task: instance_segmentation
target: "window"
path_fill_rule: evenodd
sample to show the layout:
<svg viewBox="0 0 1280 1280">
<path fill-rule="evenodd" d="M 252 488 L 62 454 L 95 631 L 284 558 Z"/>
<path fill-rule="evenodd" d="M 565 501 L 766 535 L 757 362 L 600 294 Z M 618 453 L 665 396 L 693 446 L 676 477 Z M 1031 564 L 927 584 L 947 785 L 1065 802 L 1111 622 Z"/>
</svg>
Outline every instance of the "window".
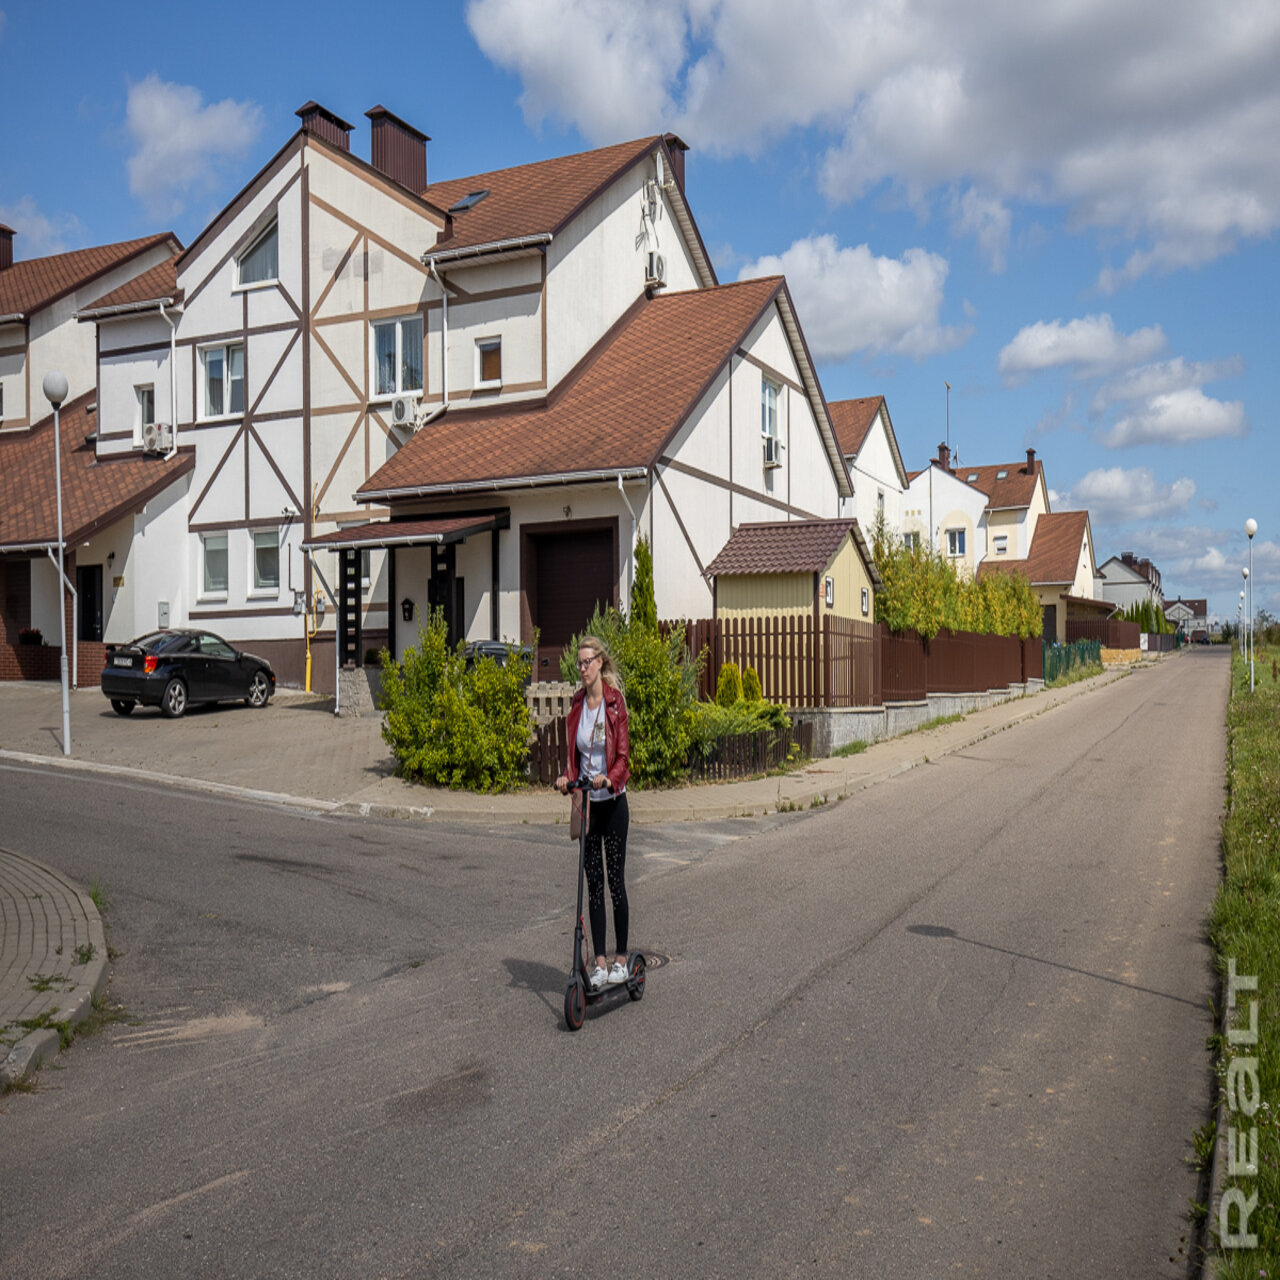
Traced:
<svg viewBox="0 0 1280 1280">
<path fill-rule="evenodd" d="M 918 550 L 920 546 L 920 535 L 918 531 L 913 531 L 904 533 L 903 538 L 904 546 L 909 550 Z"/>
<path fill-rule="evenodd" d="M 209 418 L 243 414 L 245 406 L 244 367 L 244 344 L 233 344 L 223 347 L 206 348 L 201 353 L 204 375 L 204 417 Z"/>
<path fill-rule="evenodd" d="M 776 439 L 778 435 L 778 403 L 780 386 L 765 377 L 762 381 L 762 403 L 761 429 L 762 435 Z"/>
<path fill-rule="evenodd" d="M 272 223 L 239 259 L 239 284 L 243 286 L 274 281 L 278 278 L 278 223 Z"/>
<path fill-rule="evenodd" d="M 153 385 L 140 385 L 135 387 L 135 393 L 137 401 L 137 410 L 134 437 L 135 443 L 141 443 L 143 428 L 148 425 L 155 423 L 155 394 Z"/>
<path fill-rule="evenodd" d="M 255 592 L 278 592 L 280 580 L 279 570 L 280 554 L 278 529 L 273 528 L 264 530 L 253 530 L 252 537 L 253 574 L 253 588 Z"/>
<path fill-rule="evenodd" d="M 375 395 L 388 396 L 423 389 L 423 321 L 420 314 L 396 320 L 373 324 Z"/>
<path fill-rule="evenodd" d="M 496 387 L 502 384 L 501 338 L 477 339 L 476 346 L 476 387 Z"/>
<path fill-rule="evenodd" d="M 1007 468 L 996 471 L 996 479 L 999 480 L 1007 478 L 1008 474 Z"/>
<path fill-rule="evenodd" d="M 994 549 L 996 555 L 1005 555 L 1007 551 L 1008 540 L 1007 535 L 999 535 L 994 538 Z"/>
<path fill-rule="evenodd" d="M 824 576 L 824 595 L 825 603 L 828 608 L 834 607 L 835 601 L 835 589 L 834 578 L 831 576 Z"/>
<path fill-rule="evenodd" d="M 879 519 L 883 520 L 885 516 L 885 496 L 883 490 L 877 490 L 877 514 Z"/>
<path fill-rule="evenodd" d="M 960 557 L 965 555 L 965 529 L 947 529 L 948 555 L 952 557 Z"/>
<path fill-rule="evenodd" d="M 228 589 L 227 533 L 201 534 L 203 568 L 202 573 L 202 594 L 206 596 L 226 596 Z"/>
<path fill-rule="evenodd" d="M 864 617 L 869 615 L 870 611 L 870 597 L 868 588 L 864 587 L 861 590 L 861 612 Z"/>
</svg>

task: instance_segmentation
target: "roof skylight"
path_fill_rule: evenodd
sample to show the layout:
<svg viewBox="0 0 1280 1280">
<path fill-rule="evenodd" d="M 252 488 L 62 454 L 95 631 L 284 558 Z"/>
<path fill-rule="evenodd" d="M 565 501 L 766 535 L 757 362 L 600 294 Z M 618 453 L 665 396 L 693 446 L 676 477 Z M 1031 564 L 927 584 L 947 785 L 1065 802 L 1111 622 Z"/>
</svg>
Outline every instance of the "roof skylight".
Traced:
<svg viewBox="0 0 1280 1280">
<path fill-rule="evenodd" d="M 488 188 L 468 193 L 467 195 L 450 206 L 447 212 L 451 214 L 456 214 L 469 210 L 490 194 Z"/>
</svg>

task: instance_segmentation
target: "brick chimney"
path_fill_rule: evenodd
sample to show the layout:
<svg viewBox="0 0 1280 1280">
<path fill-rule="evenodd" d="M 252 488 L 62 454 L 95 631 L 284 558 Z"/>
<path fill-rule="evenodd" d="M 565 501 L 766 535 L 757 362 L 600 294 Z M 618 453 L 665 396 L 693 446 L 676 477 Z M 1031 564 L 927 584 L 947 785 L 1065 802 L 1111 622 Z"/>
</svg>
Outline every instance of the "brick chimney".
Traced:
<svg viewBox="0 0 1280 1280">
<path fill-rule="evenodd" d="M 949 472 L 951 468 L 950 451 L 949 446 L 945 443 L 940 443 L 938 447 L 937 456 L 938 463 L 943 470 Z"/>
<path fill-rule="evenodd" d="M 321 138 L 335 145 L 344 151 L 350 152 L 350 133 L 354 126 L 313 101 L 309 101 L 296 111 L 302 122 L 302 128 L 305 132 Z"/>
<path fill-rule="evenodd" d="M 1028 474 L 1033 474 L 1035 469 L 1036 453 L 1035 448 L 1028 448 L 1026 451 L 1026 459 L 1027 457 L 1026 469 Z"/>
<path fill-rule="evenodd" d="M 430 138 L 380 105 L 364 113 L 371 121 L 371 162 L 374 168 L 416 195 L 421 195 L 427 186 L 426 144 Z"/>
<path fill-rule="evenodd" d="M 0 223 L 0 272 L 13 266 L 13 241 L 15 232 L 9 227 Z"/>
</svg>

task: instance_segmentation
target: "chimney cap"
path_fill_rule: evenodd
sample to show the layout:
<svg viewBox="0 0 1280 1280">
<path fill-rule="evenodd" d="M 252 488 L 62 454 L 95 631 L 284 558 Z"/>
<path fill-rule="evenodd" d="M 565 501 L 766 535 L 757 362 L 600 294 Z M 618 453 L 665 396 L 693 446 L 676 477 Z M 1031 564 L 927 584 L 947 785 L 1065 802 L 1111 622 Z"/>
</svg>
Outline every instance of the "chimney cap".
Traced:
<svg viewBox="0 0 1280 1280">
<path fill-rule="evenodd" d="M 369 120 L 374 120 L 385 117 L 416 139 L 425 142 L 431 141 L 430 137 L 391 111 L 379 104 L 364 113 Z"/>
<path fill-rule="evenodd" d="M 294 113 L 305 121 L 308 116 L 317 114 L 347 132 L 353 131 L 354 126 L 313 100 L 309 100 Z"/>
<path fill-rule="evenodd" d="M 11 236 L 15 235 L 16 233 L 14 229 L 0 222 L 0 234 L 7 234 Z"/>
</svg>

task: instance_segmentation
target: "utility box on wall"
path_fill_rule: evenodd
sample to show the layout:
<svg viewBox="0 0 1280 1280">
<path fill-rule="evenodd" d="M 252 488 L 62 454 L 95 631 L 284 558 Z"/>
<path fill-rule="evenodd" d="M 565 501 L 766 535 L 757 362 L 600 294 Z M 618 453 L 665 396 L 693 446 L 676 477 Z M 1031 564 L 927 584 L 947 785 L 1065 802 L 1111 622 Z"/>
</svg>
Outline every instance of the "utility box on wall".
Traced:
<svg viewBox="0 0 1280 1280">
<path fill-rule="evenodd" d="M 161 600 L 158 604 L 158 620 L 157 624 L 159 628 L 168 628 L 170 624 L 170 611 L 169 602 Z"/>
</svg>

